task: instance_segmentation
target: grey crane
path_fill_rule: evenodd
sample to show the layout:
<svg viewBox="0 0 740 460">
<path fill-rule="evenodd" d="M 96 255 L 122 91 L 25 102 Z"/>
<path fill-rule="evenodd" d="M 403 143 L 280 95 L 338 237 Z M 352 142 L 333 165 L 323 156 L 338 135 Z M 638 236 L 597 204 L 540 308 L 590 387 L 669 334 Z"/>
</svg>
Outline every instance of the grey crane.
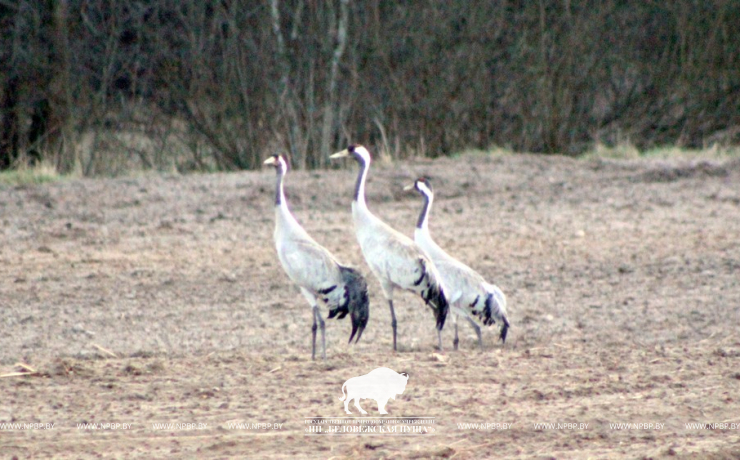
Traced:
<svg viewBox="0 0 740 460">
<path fill-rule="evenodd" d="M 397 322 L 394 310 L 393 299 L 394 288 L 398 288 L 417 293 L 433 311 L 435 315 L 440 351 L 442 347 L 441 334 L 449 308 L 441 279 L 432 261 L 414 241 L 395 230 L 377 217 L 368 209 L 365 198 L 365 184 L 371 161 L 370 153 L 362 145 L 351 145 L 346 149 L 330 156 L 330 158 L 352 157 L 359 163 L 359 168 L 352 205 L 352 212 L 357 238 L 364 257 L 371 270 L 380 282 L 381 288 L 390 308 L 394 351 L 397 350 Z"/>
<path fill-rule="evenodd" d="M 434 263 L 442 277 L 451 309 L 454 314 L 453 321 L 455 326 L 454 349 L 458 349 L 458 341 L 457 316 L 465 318 L 472 326 L 476 332 L 481 350 L 483 345 L 480 327 L 473 318 L 487 326 L 494 324 L 496 320 L 501 321 L 500 338 L 504 344 L 510 324 L 507 317 L 505 294 L 495 285 L 487 283 L 483 277 L 473 269 L 451 256 L 436 244 L 430 234 L 428 226 L 428 218 L 433 204 L 434 194 L 430 182 L 425 178 L 420 178 L 415 181 L 413 185 L 405 186 L 405 190 L 415 189 L 421 194 L 424 203 L 415 228 L 414 237 L 415 242 L 427 253 Z"/>
<path fill-rule="evenodd" d="M 343 319 L 348 313 L 351 319 L 352 327 L 349 343 L 356 337 L 355 344 L 360 338 L 369 320 L 369 303 L 366 280 L 356 269 L 340 264 L 330 252 L 315 241 L 298 222 L 288 208 L 283 189 L 283 181 L 288 169 L 288 164 L 282 155 L 274 155 L 263 162 L 276 168 L 277 178 L 275 197 L 275 211 L 276 223 L 274 236 L 278 257 L 287 275 L 298 287 L 312 308 L 313 319 L 312 332 L 312 359 L 315 359 L 316 347 L 317 323 L 321 331 L 322 357 L 326 359 L 325 324 L 318 307 L 319 299 L 329 308 L 328 318 Z"/>
</svg>

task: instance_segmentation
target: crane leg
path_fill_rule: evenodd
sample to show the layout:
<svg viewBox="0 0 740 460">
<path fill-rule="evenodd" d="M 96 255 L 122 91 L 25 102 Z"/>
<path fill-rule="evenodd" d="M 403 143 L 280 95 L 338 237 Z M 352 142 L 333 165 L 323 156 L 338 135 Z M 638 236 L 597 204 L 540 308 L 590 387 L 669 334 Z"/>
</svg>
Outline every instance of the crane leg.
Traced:
<svg viewBox="0 0 740 460">
<path fill-rule="evenodd" d="M 453 315 L 454 329 L 454 337 L 453 342 L 454 350 L 457 351 L 459 342 L 458 331 L 457 315 Z"/>
<path fill-rule="evenodd" d="M 318 317 L 319 326 L 321 333 L 322 356 L 323 360 L 326 360 L 326 354 L 325 331 L 325 322 L 321 315 L 321 314 L 317 306 L 315 310 L 316 314 L 317 319 Z"/>
<path fill-rule="evenodd" d="M 478 338 L 479 345 L 481 350 L 485 349 L 483 345 L 481 329 L 479 325 L 475 323 L 473 319 L 469 317 L 466 317 L 466 318 L 475 331 Z"/>
<path fill-rule="evenodd" d="M 312 335 L 312 360 L 315 360 L 316 344 L 317 326 L 316 311 L 316 307 L 313 307 L 312 312 L 313 320 L 312 329 L 311 327 Z"/>
<path fill-rule="evenodd" d="M 393 350 L 397 352 L 397 322 L 394 310 L 393 301 L 389 299 L 388 301 L 391 315 L 391 324 L 393 332 Z"/>
<path fill-rule="evenodd" d="M 312 360 L 315 360 L 316 349 L 316 345 L 317 329 L 321 330 L 322 357 L 325 361 L 326 357 L 325 336 L 325 322 L 321 316 L 318 306 L 313 306 L 312 310 L 313 312 L 312 339 Z"/>
</svg>

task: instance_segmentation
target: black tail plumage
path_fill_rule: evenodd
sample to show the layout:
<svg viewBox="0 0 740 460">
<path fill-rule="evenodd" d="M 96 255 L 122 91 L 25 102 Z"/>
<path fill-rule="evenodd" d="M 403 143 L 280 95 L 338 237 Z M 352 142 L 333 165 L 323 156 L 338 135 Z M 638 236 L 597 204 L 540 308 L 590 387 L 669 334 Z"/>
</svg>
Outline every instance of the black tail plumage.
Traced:
<svg viewBox="0 0 740 460">
<path fill-rule="evenodd" d="M 349 340 L 350 344 L 357 333 L 355 343 L 358 342 L 369 320 L 369 301 L 367 283 L 363 276 L 356 270 L 352 268 L 340 266 L 340 270 L 343 280 L 343 292 L 341 304 L 335 308 L 329 311 L 328 318 L 333 318 L 342 319 L 349 313 L 352 323 L 352 331 Z"/>
<path fill-rule="evenodd" d="M 436 326 L 438 330 L 442 330 L 444 326 L 447 315 L 449 311 L 449 305 L 444 292 L 440 286 L 436 284 L 432 284 L 427 290 L 422 293 L 422 296 L 426 303 L 428 305 L 434 310 L 436 321 Z"/>
<path fill-rule="evenodd" d="M 484 308 L 481 317 L 483 324 L 487 326 L 495 324 L 495 320 L 493 312 L 494 308 L 493 304 L 494 300 L 492 293 L 489 293 L 486 298 Z M 505 342 L 510 325 L 504 313 L 500 319 L 502 323 L 500 334 L 500 338 L 503 344 Z M 496 311 L 500 311 L 497 308 Z"/>
<path fill-rule="evenodd" d="M 413 282 L 414 288 L 409 289 L 415 292 L 419 293 L 427 305 L 434 310 L 436 321 L 436 327 L 440 332 L 443 328 L 449 309 L 449 305 L 442 288 L 438 283 L 436 279 L 431 277 L 431 273 L 427 268 L 427 259 L 421 257 L 418 259 L 419 265 L 419 278 Z"/>
<path fill-rule="evenodd" d="M 503 324 L 501 328 L 500 334 L 500 338 L 503 344 L 505 342 L 510 325 L 505 315 L 502 319 Z"/>
</svg>

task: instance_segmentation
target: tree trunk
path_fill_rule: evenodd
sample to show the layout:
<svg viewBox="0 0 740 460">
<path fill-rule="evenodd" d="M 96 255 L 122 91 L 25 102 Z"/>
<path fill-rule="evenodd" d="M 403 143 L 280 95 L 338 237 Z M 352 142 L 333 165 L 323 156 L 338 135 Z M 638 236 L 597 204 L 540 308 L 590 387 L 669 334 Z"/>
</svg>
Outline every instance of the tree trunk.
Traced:
<svg viewBox="0 0 740 460">
<path fill-rule="evenodd" d="M 61 171 L 68 172 L 81 169 L 79 157 L 76 152 L 73 128 L 74 124 L 71 109 L 69 34 L 67 25 L 68 19 L 68 0 L 48 0 L 48 5 L 50 9 L 50 21 L 49 28 L 51 40 L 51 57 L 50 61 L 51 72 L 49 89 L 48 116 L 46 123 L 47 147 L 50 153 L 57 158 L 57 164 Z"/>
<path fill-rule="evenodd" d="M 11 168 L 18 157 L 20 137 L 19 129 L 20 127 L 19 111 L 18 78 L 12 75 L 7 81 L 0 107 L 3 114 L 3 118 L 2 135 L 0 139 L 0 170 L 5 170 Z"/>
</svg>

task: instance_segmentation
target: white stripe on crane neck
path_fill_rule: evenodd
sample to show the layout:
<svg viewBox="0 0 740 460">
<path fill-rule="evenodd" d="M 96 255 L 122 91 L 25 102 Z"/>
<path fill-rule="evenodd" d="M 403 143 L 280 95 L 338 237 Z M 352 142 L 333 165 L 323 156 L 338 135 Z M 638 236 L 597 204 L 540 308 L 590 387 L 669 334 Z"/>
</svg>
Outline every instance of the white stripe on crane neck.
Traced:
<svg viewBox="0 0 740 460">
<path fill-rule="evenodd" d="M 284 177 L 287 171 L 287 164 L 281 154 L 277 159 L 278 164 L 276 166 L 277 179 L 276 190 L 275 205 L 283 207 L 287 210 L 287 206 L 284 193 L 283 182 Z"/>
<path fill-rule="evenodd" d="M 371 157 L 368 151 L 362 146 L 356 146 L 351 152 L 355 157 L 359 164 L 360 168 L 356 184 L 354 200 L 363 208 L 367 208 L 365 197 L 365 185 L 367 176 L 371 162 Z"/>
<path fill-rule="evenodd" d="M 421 192 L 424 200 L 424 204 L 417 223 L 417 229 L 428 230 L 428 216 L 431 210 L 434 198 L 434 195 L 431 189 L 427 187 L 425 183 L 421 181 L 417 181 L 416 184 L 417 189 Z"/>
</svg>

